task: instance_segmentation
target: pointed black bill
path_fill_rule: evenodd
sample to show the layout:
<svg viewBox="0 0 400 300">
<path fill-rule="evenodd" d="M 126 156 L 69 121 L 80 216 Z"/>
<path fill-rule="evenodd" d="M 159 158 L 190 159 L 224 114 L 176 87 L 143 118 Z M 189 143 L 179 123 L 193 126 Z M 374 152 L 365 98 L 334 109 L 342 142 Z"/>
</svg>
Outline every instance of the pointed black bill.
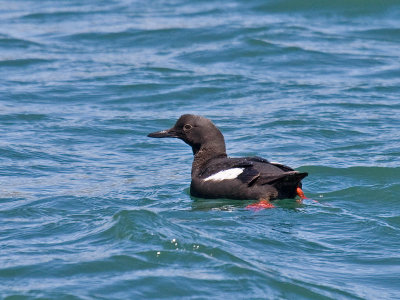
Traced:
<svg viewBox="0 0 400 300">
<path fill-rule="evenodd" d="M 157 138 L 168 138 L 166 137 L 174 138 L 178 137 L 175 131 L 174 131 L 172 127 L 171 129 L 165 130 L 160 131 L 151 133 L 147 135 L 148 137 Z"/>
</svg>

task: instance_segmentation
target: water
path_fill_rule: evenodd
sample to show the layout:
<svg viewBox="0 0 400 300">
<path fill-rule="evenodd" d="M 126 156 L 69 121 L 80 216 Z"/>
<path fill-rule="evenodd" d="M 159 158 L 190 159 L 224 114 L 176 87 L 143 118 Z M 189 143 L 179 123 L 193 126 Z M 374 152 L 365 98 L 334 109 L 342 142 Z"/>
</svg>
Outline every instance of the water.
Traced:
<svg viewBox="0 0 400 300">
<path fill-rule="evenodd" d="M 400 133 L 400 6 L 398 1 L 202 1 L 0 1 L 0 299 L 178 299 L 400 299 Z M 301 205 L 292 200 L 276 202 L 277 208 L 255 212 L 246 210 L 247 201 L 193 199 L 189 196 L 191 149 L 181 141 L 148 139 L 147 133 L 167 128 L 183 113 L 196 113 L 212 119 L 225 135 L 228 153 L 232 156 L 256 155 L 287 164 L 310 174 L 304 181 L 304 190 L 309 199 Z"/>
</svg>

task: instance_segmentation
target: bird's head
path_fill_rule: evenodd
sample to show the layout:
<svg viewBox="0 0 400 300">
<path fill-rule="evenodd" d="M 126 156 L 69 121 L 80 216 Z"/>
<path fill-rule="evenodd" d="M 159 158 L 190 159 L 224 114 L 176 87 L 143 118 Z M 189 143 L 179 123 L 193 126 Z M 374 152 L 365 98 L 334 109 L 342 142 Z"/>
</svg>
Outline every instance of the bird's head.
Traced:
<svg viewBox="0 0 400 300">
<path fill-rule="evenodd" d="M 179 138 L 192 147 L 194 155 L 202 148 L 205 147 L 212 150 L 225 153 L 225 144 L 223 135 L 215 125 L 208 119 L 201 116 L 189 114 L 185 114 L 180 117 L 172 128 L 165 130 L 155 132 L 148 134 L 148 137 L 159 138 Z"/>
</svg>

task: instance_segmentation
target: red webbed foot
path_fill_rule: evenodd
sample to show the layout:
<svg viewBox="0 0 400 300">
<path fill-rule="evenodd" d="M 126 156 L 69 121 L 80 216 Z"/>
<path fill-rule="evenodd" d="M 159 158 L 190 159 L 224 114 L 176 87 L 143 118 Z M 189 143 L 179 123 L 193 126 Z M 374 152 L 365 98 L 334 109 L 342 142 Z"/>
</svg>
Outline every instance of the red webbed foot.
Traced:
<svg viewBox="0 0 400 300">
<path fill-rule="evenodd" d="M 267 200 L 263 199 L 258 202 L 247 206 L 246 205 L 246 209 L 249 209 L 254 211 L 258 211 L 260 210 L 274 208 L 275 206 L 270 202 Z"/>
<path fill-rule="evenodd" d="M 297 187 L 297 191 L 296 189 L 297 195 L 301 198 L 295 201 L 298 201 L 296 202 L 303 203 L 301 202 L 305 199 L 309 199 L 310 198 L 306 197 L 304 193 L 300 187 Z M 313 202 L 318 203 L 320 203 L 317 200 L 311 199 Z"/>
</svg>

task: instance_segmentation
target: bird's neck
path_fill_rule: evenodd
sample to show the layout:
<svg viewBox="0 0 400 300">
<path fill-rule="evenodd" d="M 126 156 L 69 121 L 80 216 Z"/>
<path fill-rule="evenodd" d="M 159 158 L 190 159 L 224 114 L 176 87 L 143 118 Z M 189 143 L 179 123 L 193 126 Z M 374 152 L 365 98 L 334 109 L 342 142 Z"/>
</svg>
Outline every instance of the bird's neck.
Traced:
<svg viewBox="0 0 400 300">
<path fill-rule="evenodd" d="M 192 166 L 192 177 L 197 175 L 201 172 L 203 168 L 211 159 L 227 157 L 225 145 L 225 144 L 223 140 L 222 143 L 218 143 L 218 144 L 213 143 L 212 145 L 202 145 L 197 148 L 193 147 L 194 158 Z"/>
</svg>

